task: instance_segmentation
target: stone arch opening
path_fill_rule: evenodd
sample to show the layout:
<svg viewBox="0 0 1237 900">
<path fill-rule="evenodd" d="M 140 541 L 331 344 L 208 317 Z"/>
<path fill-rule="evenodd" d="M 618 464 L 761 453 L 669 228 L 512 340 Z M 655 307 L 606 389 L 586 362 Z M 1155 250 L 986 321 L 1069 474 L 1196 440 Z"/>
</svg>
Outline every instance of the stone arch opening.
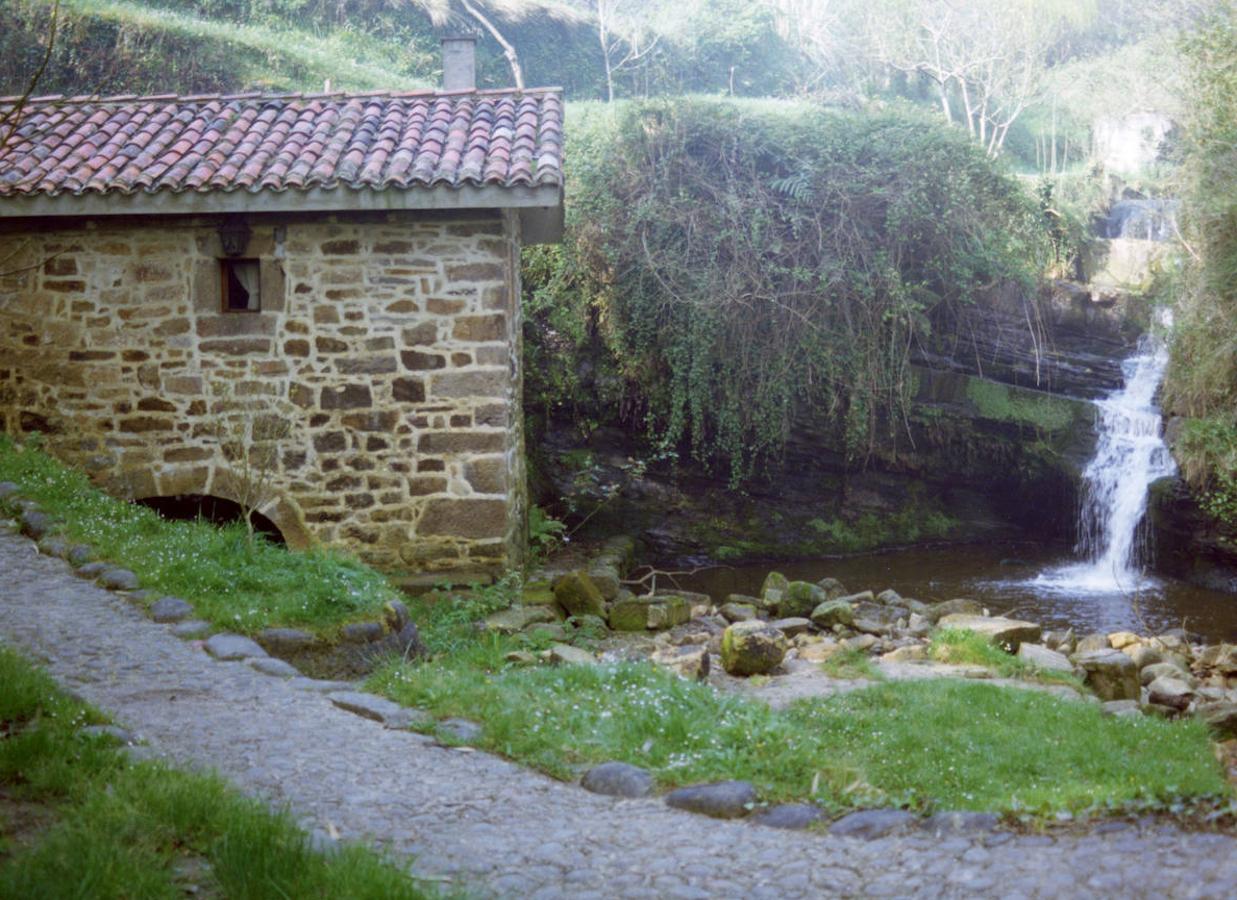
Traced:
<svg viewBox="0 0 1237 900">
<path fill-rule="evenodd" d="M 224 525 L 242 521 L 243 515 L 242 507 L 237 502 L 221 497 L 197 493 L 166 496 L 150 496 L 134 502 L 153 510 L 165 519 L 174 520 L 205 521 L 215 525 Z M 252 516 L 254 531 L 273 543 L 283 545 L 287 543 L 281 529 L 267 516 L 255 511 Z"/>
</svg>

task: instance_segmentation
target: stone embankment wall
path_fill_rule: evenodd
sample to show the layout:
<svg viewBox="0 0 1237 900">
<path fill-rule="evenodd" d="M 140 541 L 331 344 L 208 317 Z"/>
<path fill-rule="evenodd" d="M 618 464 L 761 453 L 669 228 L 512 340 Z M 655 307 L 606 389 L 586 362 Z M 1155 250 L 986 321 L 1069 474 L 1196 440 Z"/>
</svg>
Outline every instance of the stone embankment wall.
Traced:
<svg viewBox="0 0 1237 900">
<path fill-rule="evenodd" d="M 345 549 L 386 571 L 489 572 L 518 562 L 524 542 L 524 477 L 519 360 L 518 226 L 513 217 L 432 218 L 383 215 L 334 220 L 290 217 L 254 221 L 244 257 L 260 260 L 261 312 L 222 312 L 222 250 L 215 220 L 99 221 L 0 234 L 0 321 L 0 411 L 6 431 L 44 431 L 48 448 L 118 495 L 134 499 L 201 493 L 237 501 L 257 480 L 270 479 L 262 509 L 294 547 L 316 543 Z M 246 474 L 241 455 L 259 463 Z"/>
</svg>

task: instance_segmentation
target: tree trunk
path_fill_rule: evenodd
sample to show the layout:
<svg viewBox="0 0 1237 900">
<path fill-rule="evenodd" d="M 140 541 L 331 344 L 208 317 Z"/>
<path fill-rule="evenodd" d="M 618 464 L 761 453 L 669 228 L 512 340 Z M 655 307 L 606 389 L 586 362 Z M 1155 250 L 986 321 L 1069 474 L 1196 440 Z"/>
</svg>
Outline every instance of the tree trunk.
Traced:
<svg viewBox="0 0 1237 900">
<path fill-rule="evenodd" d="M 471 16 L 490 34 L 503 50 L 510 67 L 516 89 L 523 90 L 525 86 L 522 70 L 516 50 L 512 44 L 506 39 L 492 22 L 467 0 L 461 0 L 461 6 Z"/>
</svg>

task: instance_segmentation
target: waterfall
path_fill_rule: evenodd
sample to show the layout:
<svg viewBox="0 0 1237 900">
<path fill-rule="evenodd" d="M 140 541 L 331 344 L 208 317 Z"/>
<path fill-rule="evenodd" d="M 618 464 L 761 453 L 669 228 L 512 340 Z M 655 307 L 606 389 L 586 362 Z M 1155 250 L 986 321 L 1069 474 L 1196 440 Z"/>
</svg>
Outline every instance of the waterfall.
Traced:
<svg viewBox="0 0 1237 900">
<path fill-rule="evenodd" d="M 1087 559 L 1084 563 L 1067 566 L 1039 576 L 1038 583 L 1055 588 L 1101 592 L 1127 592 L 1145 583 L 1139 569 L 1142 560 L 1138 529 L 1145 512 L 1149 487 L 1153 481 L 1175 472 L 1175 464 L 1161 437 L 1162 416 L 1153 402 L 1169 358 L 1162 340 L 1144 335 L 1135 354 L 1123 362 L 1125 385 L 1097 403 L 1099 438 L 1096 453 L 1084 471 L 1077 551 Z"/>
</svg>

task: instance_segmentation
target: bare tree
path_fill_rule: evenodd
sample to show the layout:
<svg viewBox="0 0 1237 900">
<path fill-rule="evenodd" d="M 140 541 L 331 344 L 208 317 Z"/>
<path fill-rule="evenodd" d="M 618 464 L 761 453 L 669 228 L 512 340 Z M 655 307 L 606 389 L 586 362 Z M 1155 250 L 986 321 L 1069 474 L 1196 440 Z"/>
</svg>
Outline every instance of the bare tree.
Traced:
<svg viewBox="0 0 1237 900">
<path fill-rule="evenodd" d="M 479 26 L 500 45 L 508 62 L 516 89 L 523 89 L 525 85 L 523 70 L 516 47 L 503 33 L 496 21 L 519 22 L 535 16 L 540 16 L 566 21 L 575 21 L 579 17 L 577 11 L 570 6 L 557 0 L 411 0 L 412 4 L 426 12 L 435 25 L 440 26 L 462 19 L 469 20 Z"/>
<path fill-rule="evenodd" d="M 608 100 L 612 103 L 615 98 L 615 78 L 622 70 L 636 67 L 655 50 L 661 37 L 649 28 L 649 5 L 646 0 L 577 0 L 596 32 L 602 55 Z"/>
</svg>

